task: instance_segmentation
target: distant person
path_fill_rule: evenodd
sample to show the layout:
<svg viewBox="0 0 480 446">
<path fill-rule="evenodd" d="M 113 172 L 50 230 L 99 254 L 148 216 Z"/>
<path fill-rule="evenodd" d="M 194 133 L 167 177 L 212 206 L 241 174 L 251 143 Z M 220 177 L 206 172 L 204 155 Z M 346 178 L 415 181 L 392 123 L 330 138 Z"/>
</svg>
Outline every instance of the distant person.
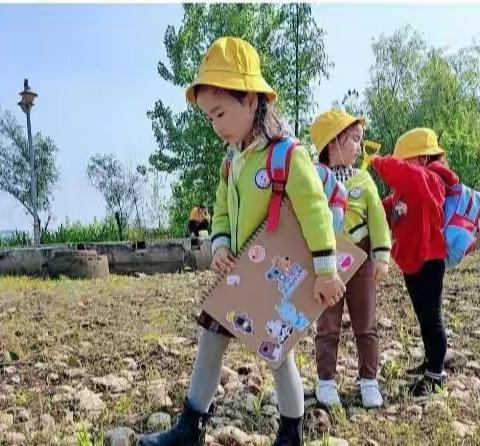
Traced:
<svg viewBox="0 0 480 446">
<path fill-rule="evenodd" d="M 206 205 L 202 203 L 192 209 L 190 213 L 188 224 L 188 231 L 190 236 L 199 236 L 200 231 L 208 231 L 210 224 L 211 218 Z"/>
<path fill-rule="evenodd" d="M 392 251 L 392 256 L 404 275 L 404 280 L 420 326 L 425 353 L 425 357 L 422 364 L 406 373 L 422 375 L 408 389 L 413 397 L 424 397 L 436 392 L 444 386 L 443 366 L 447 347 L 447 339 L 442 316 L 442 294 L 447 248 L 443 232 L 444 220 L 444 206 L 447 188 L 459 183 L 458 176 L 442 162 L 445 152 L 439 145 L 434 131 L 428 128 L 416 128 L 405 133 L 397 141 L 392 156 L 381 157 L 373 154 L 371 164 L 385 183 L 391 188 L 393 193 L 384 199 L 383 202 L 394 240 Z"/>
</svg>

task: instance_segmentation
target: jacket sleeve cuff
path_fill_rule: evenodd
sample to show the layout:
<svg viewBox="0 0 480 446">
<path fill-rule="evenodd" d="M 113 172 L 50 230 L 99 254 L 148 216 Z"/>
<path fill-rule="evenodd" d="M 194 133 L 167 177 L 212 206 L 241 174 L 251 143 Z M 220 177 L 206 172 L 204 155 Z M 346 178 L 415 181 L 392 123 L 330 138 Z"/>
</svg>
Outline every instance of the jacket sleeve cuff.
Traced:
<svg viewBox="0 0 480 446">
<path fill-rule="evenodd" d="M 336 265 L 337 261 L 335 252 L 333 249 L 324 251 L 313 253 L 313 261 L 314 269 L 316 274 L 334 274 L 337 270 Z"/>
<path fill-rule="evenodd" d="M 214 255 L 216 251 L 220 248 L 221 248 L 225 247 L 229 249 L 231 248 L 231 244 L 230 235 L 228 234 L 216 234 L 211 237 L 212 255 Z"/>
<path fill-rule="evenodd" d="M 382 261 L 388 264 L 390 260 L 390 249 L 386 248 L 378 248 L 373 250 L 373 259 L 376 261 Z"/>
</svg>

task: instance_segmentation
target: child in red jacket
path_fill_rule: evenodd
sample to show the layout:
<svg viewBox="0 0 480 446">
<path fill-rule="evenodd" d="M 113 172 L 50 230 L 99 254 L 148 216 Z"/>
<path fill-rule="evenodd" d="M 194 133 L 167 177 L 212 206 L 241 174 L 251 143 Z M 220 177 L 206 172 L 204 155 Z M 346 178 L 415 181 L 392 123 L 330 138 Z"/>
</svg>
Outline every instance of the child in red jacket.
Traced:
<svg viewBox="0 0 480 446">
<path fill-rule="evenodd" d="M 423 364 L 412 371 L 424 373 L 422 377 L 410 387 L 410 393 L 415 397 L 427 396 L 443 386 L 443 366 L 447 344 L 442 315 L 442 292 L 447 252 L 443 231 L 444 219 L 443 207 L 447 188 L 459 182 L 458 176 L 440 161 L 446 153 L 439 145 L 434 131 L 427 128 L 416 128 L 404 134 L 398 139 L 392 156 L 372 156 L 372 166 L 384 181 L 393 189 L 393 193 L 383 200 L 386 213 L 393 236 L 392 256 L 403 273 L 406 286 L 419 322 L 425 351 L 425 359 Z"/>
</svg>

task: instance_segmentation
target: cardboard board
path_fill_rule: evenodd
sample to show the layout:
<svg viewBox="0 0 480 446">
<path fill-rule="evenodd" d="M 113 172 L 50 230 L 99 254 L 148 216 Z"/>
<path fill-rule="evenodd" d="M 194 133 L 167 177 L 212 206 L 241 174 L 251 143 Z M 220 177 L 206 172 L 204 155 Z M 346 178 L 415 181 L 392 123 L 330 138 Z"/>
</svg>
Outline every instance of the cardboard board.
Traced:
<svg viewBox="0 0 480 446">
<path fill-rule="evenodd" d="M 299 224 L 289 201 L 283 200 L 279 224 L 275 232 L 267 233 L 265 222 L 257 231 L 238 255 L 234 269 L 231 273 L 221 275 L 204 300 L 204 310 L 263 359 L 267 360 L 274 369 L 279 367 L 289 352 L 323 311 L 325 307 L 314 300 L 313 295 L 315 276 L 311 253 L 303 237 Z M 366 259 L 366 253 L 344 237 L 339 237 L 337 241 L 337 267 L 339 275 L 346 284 Z"/>
</svg>

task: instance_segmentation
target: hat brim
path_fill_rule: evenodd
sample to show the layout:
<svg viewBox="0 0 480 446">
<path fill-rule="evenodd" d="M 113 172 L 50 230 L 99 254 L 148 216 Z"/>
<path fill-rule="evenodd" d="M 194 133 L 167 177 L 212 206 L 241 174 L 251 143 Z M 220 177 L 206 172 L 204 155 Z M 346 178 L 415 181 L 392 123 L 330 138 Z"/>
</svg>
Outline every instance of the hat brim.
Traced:
<svg viewBox="0 0 480 446">
<path fill-rule="evenodd" d="M 277 98 L 277 94 L 268 84 L 261 75 L 250 76 L 237 73 L 213 70 L 208 70 L 210 71 L 200 73 L 191 85 L 186 89 L 186 98 L 189 103 L 196 104 L 195 90 L 194 92 L 195 86 L 204 85 L 230 90 L 243 91 L 249 93 L 262 93 L 266 95 L 268 101 L 273 103 Z"/>
<path fill-rule="evenodd" d="M 438 146 L 431 146 L 426 148 L 425 148 L 415 152 L 415 150 L 406 150 L 400 151 L 396 153 L 394 151 L 393 155 L 399 158 L 403 159 L 407 159 L 416 157 L 421 156 L 428 156 L 445 155 L 445 151 L 442 147 Z"/>
<path fill-rule="evenodd" d="M 315 144 L 319 155 L 327 146 L 327 145 L 337 137 L 345 130 L 352 125 L 356 123 L 360 123 L 363 129 L 366 125 L 366 119 L 363 117 L 353 117 L 350 119 L 346 119 L 336 128 L 334 130 L 328 137 L 319 144 Z"/>
</svg>

